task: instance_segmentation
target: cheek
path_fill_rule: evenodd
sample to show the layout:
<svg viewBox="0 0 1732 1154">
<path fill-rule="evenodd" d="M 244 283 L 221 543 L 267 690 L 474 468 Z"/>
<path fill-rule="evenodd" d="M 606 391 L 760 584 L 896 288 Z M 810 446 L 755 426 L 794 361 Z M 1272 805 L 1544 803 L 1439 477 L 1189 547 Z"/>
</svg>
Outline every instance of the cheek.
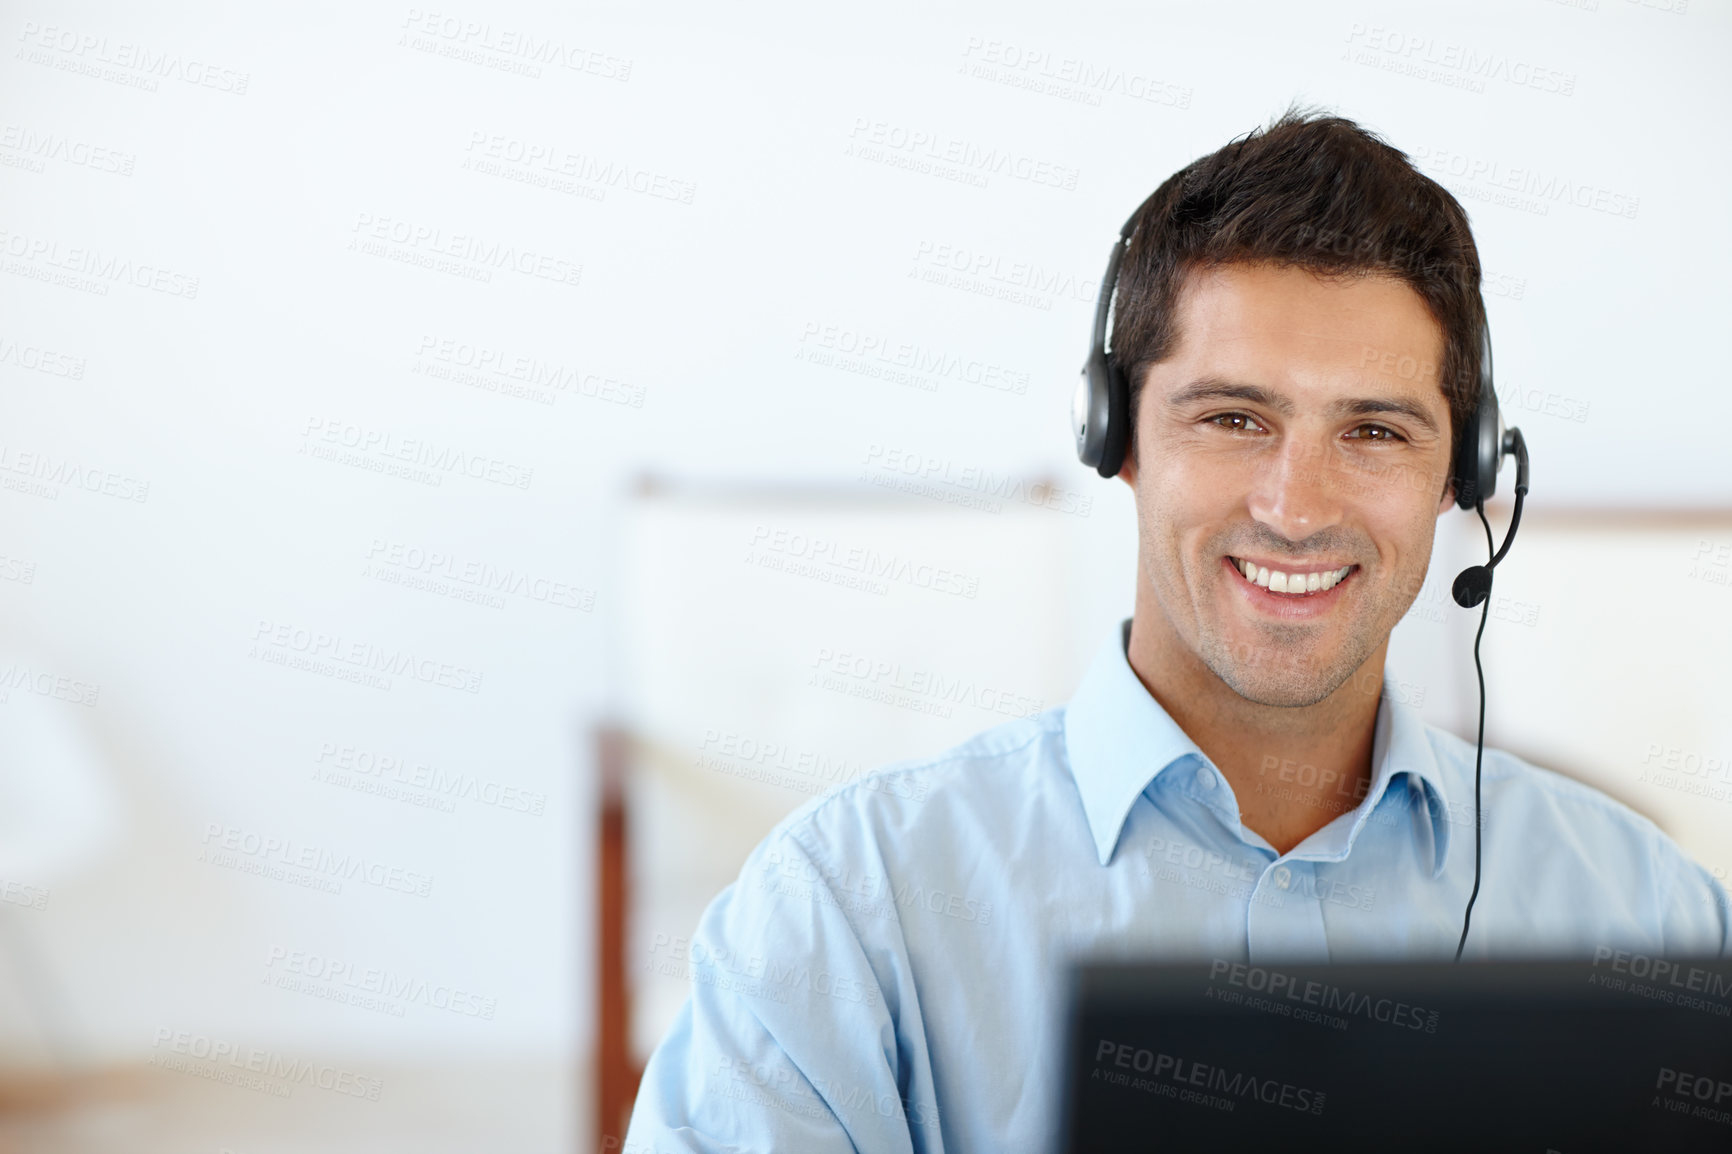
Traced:
<svg viewBox="0 0 1732 1154">
<path fill-rule="evenodd" d="M 1194 471 L 1166 476 L 1140 475 L 1138 500 L 1139 522 L 1147 581 L 1163 593 L 1163 600 L 1188 600 L 1220 574 L 1215 571 L 1219 551 L 1214 544 L 1232 522 L 1234 502 L 1222 495 L 1235 491 L 1228 485 L 1200 484 Z"/>
<path fill-rule="evenodd" d="M 1366 523 L 1390 578 L 1400 582 L 1405 593 L 1410 585 L 1417 587 L 1428 567 L 1435 537 L 1436 517 L 1429 504 L 1413 502 L 1410 507 L 1399 510 L 1384 510 L 1378 519 Z"/>
<path fill-rule="evenodd" d="M 1145 471 L 1146 489 L 1140 496 L 1150 501 L 1159 523 L 1169 526 L 1175 533 L 1188 537 L 1196 533 L 1218 531 L 1244 513 L 1246 494 L 1251 490 L 1251 481 L 1242 465 L 1213 460 L 1204 454 L 1174 454 L 1164 467 Z"/>
</svg>

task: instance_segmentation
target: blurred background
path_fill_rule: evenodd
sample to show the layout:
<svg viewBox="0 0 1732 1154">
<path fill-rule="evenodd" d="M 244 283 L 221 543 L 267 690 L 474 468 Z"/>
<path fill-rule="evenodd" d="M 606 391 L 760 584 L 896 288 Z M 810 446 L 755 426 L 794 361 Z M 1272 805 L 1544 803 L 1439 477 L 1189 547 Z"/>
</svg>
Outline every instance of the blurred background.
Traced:
<svg viewBox="0 0 1732 1154">
<path fill-rule="evenodd" d="M 1132 598 L 1135 535 L 1130 491 L 1075 464 L 1066 416 L 1106 253 L 1121 221 L 1167 174 L 1301 101 L 1336 110 L 1382 133 L 1463 201 L 1485 260 L 1501 404 L 1533 449 L 1534 486 L 1519 543 L 1499 573 L 1486 640 L 1489 741 L 1598 786 L 1653 818 L 1723 879 L 1732 865 L 1732 406 L 1724 339 L 1732 242 L 1724 122 L 1732 106 L 1732 9 L 1695 0 L 1481 0 L 1475 3 L 805 5 L 17 3 L 0 4 L 0 1151 L 601 1150 L 617 1148 L 638 1069 L 686 994 L 685 940 L 755 841 L 802 801 L 877 766 L 1062 703 Z M 1484 554 L 1477 520 L 1456 511 L 1441 520 L 1432 576 L 1396 635 L 1391 675 L 1432 722 L 1472 737 L 1472 616 L 1448 599 L 1452 574 Z"/>
</svg>

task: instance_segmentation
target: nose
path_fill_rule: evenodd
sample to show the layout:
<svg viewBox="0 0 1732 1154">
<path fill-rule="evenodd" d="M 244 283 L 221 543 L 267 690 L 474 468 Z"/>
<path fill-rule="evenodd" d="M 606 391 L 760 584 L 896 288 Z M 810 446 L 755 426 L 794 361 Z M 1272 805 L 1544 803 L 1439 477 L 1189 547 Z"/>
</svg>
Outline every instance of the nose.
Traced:
<svg viewBox="0 0 1732 1154">
<path fill-rule="evenodd" d="M 1345 478 L 1344 463 L 1336 460 L 1328 445 L 1289 436 L 1272 452 L 1262 457 L 1257 464 L 1247 502 L 1251 516 L 1290 541 L 1300 541 L 1343 521 L 1342 491 Z"/>
</svg>

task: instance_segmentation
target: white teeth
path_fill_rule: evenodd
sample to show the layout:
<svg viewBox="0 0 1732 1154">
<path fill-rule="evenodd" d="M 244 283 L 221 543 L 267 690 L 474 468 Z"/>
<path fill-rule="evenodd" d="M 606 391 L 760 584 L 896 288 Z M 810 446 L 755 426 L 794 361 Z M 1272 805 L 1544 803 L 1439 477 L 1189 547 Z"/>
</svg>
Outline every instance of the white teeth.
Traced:
<svg viewBox="0 0 1732 1154">
<path fill-rule="evenodd" d="M 1270 570 L 1247 560 L 1233 559 L 1236 566 L 1248 581 L 1274 592 L 1303 595 L 1331 589 L 1348 575 L 1352 568 L 1351 564 L 1331 572 L 1313 572 L 1302 574 L 1291 574 L 1278 570 Z"/>
</svg>

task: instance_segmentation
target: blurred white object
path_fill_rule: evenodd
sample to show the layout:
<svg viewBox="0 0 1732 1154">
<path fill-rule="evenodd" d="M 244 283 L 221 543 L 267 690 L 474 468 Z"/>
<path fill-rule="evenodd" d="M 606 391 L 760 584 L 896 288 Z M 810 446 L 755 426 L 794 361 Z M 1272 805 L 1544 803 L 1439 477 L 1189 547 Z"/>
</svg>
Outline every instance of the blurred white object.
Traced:
<svg viewBox="0 0 1732 1154">
<path fill-rule="evenodd" d="M 46 887 L 94 863 L 115 839 L 120 824 L 117 798 L 87 724 L 78 715 L 85 707 L 11 682 L 26 677 L 31 685 L 54 680 L 45 664 L 11 652 L 0 656 L 0 671 L 13 671 L 5 684 L 0 684 L 0 881 Z"/>
</svg>

